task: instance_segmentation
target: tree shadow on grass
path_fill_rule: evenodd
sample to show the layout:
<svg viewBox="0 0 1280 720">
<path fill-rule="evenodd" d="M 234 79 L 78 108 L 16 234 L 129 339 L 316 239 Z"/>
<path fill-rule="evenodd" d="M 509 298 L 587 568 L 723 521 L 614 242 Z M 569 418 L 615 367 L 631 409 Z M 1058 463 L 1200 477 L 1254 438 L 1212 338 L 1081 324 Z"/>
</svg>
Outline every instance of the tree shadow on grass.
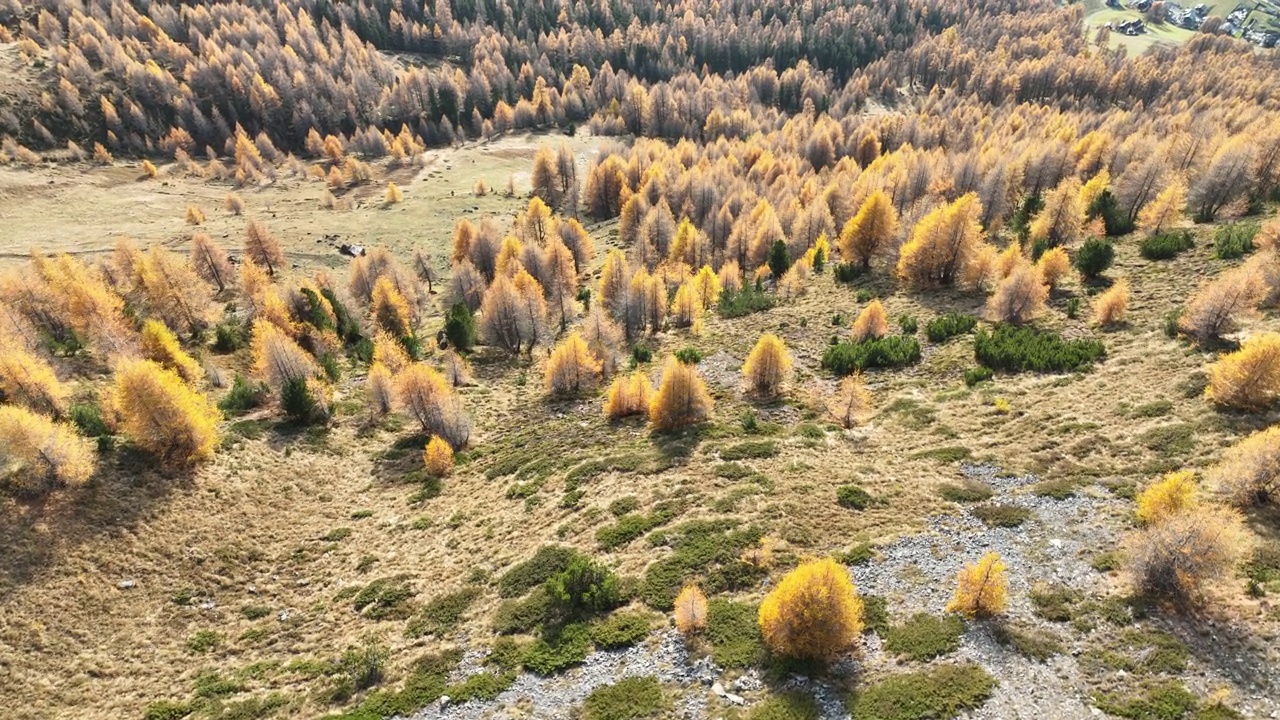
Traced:
<svg viewBox="0 0 1280 720">
<path fill-rule="evenodd" d="M 46 568 L 56 563 L 65 549 L 103 540 L 147 520 L 155 508 L 161 507 L 173 491 L 190 487 L 192 469 L 161 469 L 154 458 L 126 445 L 100 457 L 98 472 L 86 487 L 61 489 L 42 496 L 0 501 L 0 590 L 0 604 L 21 586 L 33 581 Z"/>
</svg>

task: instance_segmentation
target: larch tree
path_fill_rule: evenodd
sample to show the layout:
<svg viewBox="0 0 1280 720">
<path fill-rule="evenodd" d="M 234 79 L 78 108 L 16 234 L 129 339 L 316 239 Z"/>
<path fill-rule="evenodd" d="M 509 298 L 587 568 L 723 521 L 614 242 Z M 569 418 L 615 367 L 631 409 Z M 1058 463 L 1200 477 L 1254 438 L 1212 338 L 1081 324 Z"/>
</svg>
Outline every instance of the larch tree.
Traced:
<svg viewBox="0 0 1280 720">
<path fill-rule="evenodd" d="M 285 256 L 278 240 L 266 227 L 256 220 L 250 219 L 246 225 L 245 253 L 248 258 L 259 265 L 265 267 L 269 275 L 274 276 L 285 263 Z"/>
<path fill-rule="evenodd" d="M 208 235 L 204 233 L 196 233 L 192 236 L 189 260 L 197 275 L 207 282 L 213 283 L 221 294 L 235 280 L 236 273 L 225 250 Z"/>
<path fill-rule="evenodd" d="M 986 311 L 988 319 L 998 322 L 1021 324 L 1031 320 L 1043 313 L 1049 293 L 1049 287 L 1042 282 L 1041 275 L 1030 265 L 1024 264 L 1019 266 L 1007 277 L 1000 282 L 987 302 Z"/>
<path fill-rule="evenodd" d="M 71 425 L 56 422 L 27 408 L 10 405 L 0 405 L 0 485 L 23 494 L 43 493 L 57 486 L 76 486 L 85 484 L 95 472 L 97 458 L 92 440 L 79 435 Z"/>
<path fill-rule="evenodd" d="M 911 285 L 924 286 L 935 284 L 950 285 L 957 280 L 982 243 L 978 219 L 981 213 L 981 205 L 974 194 L 970 193 L 925 215 L 914 227 L 909 241 L 902 247 L 897 266 L 898 276 Z"/>
<path fill-rule="evenodd" d="M 527 343 L 529 353 L 537 345 L 548 339 L 550 335 L 547 329 L 547 307 L 544 290 L 538 281 L 525 271 L 521 270 L 514 277 L 512 285 L 517 297 L 517 318 L 522 340 Z"/>
<path fill-rule="evenodd" d="M 652 385 L 647 375 L 642 371 L 636 371 L 627 375 L 617 375 L 607 391 L 603 407 L 604 413 L 609 420 L 615 420 L 624 417 L 647 414 L 649 411 L 653 393 Z"/>
<path fill-rule="evenodd" d="M 1191 299 L 1178 320 L 1178 329 L 1202 343 L 1215 341 L 1235 328 L 1240 319 L 1254 315 L 1267 292 L 1263 279 L 1255 268 L 1245 265 L 1228 271 L 1202 286 Z"/>
<path fill-rule="evenodd" d="M 440 478 L 447 476 L 452 471 L 454 464 L 454 452 L 449 442 L 436 435 L 432 435 L 424 448 L 423 455 L 424 467 L 430 476 Z"/>
<path fill-rule="evenodd" d="M 743 364 L 742 373 L 749 390 L 760 397 L 775 398 L 790 376 L 793 362 L 791 354 L 783 341 L 776 335 L 770 333 L 761 336 Z"/>
<path fill-rule="evenodd" d="M 0 396 L 5 402 L 23 406 L 36 412 L 59 419 L 66 411 L 69 391 L 58 379 L 53 367 L 41 357 L 27 350 L 20 341 L 0 335 Z"/>
<path fill-rule="evenodd" d="M 557 235 L 551 235 L 542 252 L 541 272 L 538 280 L 542 286 L 547 301 L 550 320 L 554 320 L 562 333 L 567 329 L 569 322 L 577 315 L 577 305 L 576 298 L 578 286 L 577 273 L 573 254 Z"/>
<path fill-rule="evenodd" d="M 1225 207 L 1243 197 L 1252 189 L 1254 181 L 1253 171 L 1256 159 L 1256 149 L 1251 138 L 1241 134 L 1232 137 L 1220 147 L 1207 167 L 1190 190 L 1189 201 L 1190 208 L 1194 210 L 1194 219 L 1199 222 L 1213 221 Z"/>
<path fill-rule="evenodd" d="M 708 618 L 708 603 L 705 595 L 695 582 L 684 585 L 674 602 L 674 621 L 679 632 L 686 637 L 694 636 L 706 629 Z"/>
<path fill-rule="evenodd" d="M 499 274 L 485 292 L 481 306 L 479 327 L 481 336 L 487 344 L 500 348 L 514 355 L 519 354 L 523 346 L 524 338 L 521 328 L 520 298 L 509 278 Z"/>
<path fill-rule="evenodd" d="M 606 307 L 613 316 L 620 321 L 625 320 L 626 312 L 628 285 L 632 274 L 628 267 L 624 252 L 613 248 L 606 256 L 600 275 L 598 292 L 599 303 Z"/>
<path fill-rule="evenodd" d="M 154 247 L 143 256 L 134 268 L 135 286 L 141 290 L 147 310 L 175 331 L 182 330 L 192 334 L 197 333 L 208 324 L 207 315 L 209 296 L 207 286 L 200 282 L 198 276 L 192 267 L 184 258 L 164 248 Z"/>
<path fill-rule="evenodd" d="M 556 158 L 549 147 L 544 145 L 539 148 L 534 158 L 531 176 L 532 190 L 535 196 L 546 204 L 552 207 L 558 207 L 563 197 L 563 191 L 560 180 Z"/>
<path fill-rule="evenodd" d="M 998 553 L 992 552 L 983 556 L 977 563 L 965 566 L 957 575 L 957 586 L 953 597 L 946 607 L 947 611 L 971 617 L 992 617 L 1003 613 L 1007 606 L 1007 569 Z"/>
<path fill-rule="evenodd" d="M 1176 178 L 1139 212 L 1137 223 L 1137 227 L 1149 236 L 1155 236 L 1168 231 L 1182 221 L 1187 200 L 1187 186 L 1180 178 Z"/>
<path fill-rule="evenodd" d="M 471 431 L 471 420 L 464 408 L 461 398 L 445 377 L 435 369 L 422 363 L 413 363 L 398 374 L 395 379 L 396 392 L 399 405 L 420 424 L 423 433 L 441 437 L 454 449 L 466 447 Z"/>
<path fill-rule="evenodd" d="M 611 376 L 618 367 L 619 349 L 625 346 L 622 328 L 608 316 L 600 306 L 596 304 L 584 319 L 581 328 L 582 337 L 586 342 L 588 350 L 601 366 L 601 371 L 604 376 Z"/>
<path fill-rule="evenodd" d="M 1086 207 L 1082 201 L 1081 192 L 1082 187 L 1078 179 L 1072 176 L 1062 182 L 1045 196 L 1043 209 L 1032 219 L 1029 228 L 1029 237 L 1034 242 L 1044 242 L 1051 246 L 1062 246 L 1077 241 L 1082 236 L 1084 229 Z"/>
<path fill-rule="evenodd" d="M 1161 479 L 1148 485 L 1137 497 L 1135 515 L 1140 523 L 1151 524 L 1160 522 L 1176 514 L 1187 511 L 1198 504 L 1199 493 L 1194 472 L 1189 471 L 1176 471 L 1168 474 Z"/>
<path fill-rule="evenodd" d="M 887 334 L 889 329 L 887 315 L 883 306 L 879 299 L 874 299 L 863 308 L 853 324 L 851 338 L 854 343 L 860 343 L 880 338 Z"/>
<path fill-rule="evenodd" d="M 576 218 L 569 218 L 558 224 L 560 239 L 573 255 L 576 272 L 584 272 L 595 258 L 595 249 L 594 242 L 590 234 Z"/>
<path fill-rule="evenodd" d="M 144 322 L 141 333 L 141 353 L 144 358 L 178 374 L 186 383 L 193 384 L 204 374 L 200 365 L 182 349 L 177 337 L 165 324 L 153 319 Z"/>
<path fill-rule="evenodd" d="M 1249 411 L 1262 411 L 1280 404 L 1280 333 L 1264 332 L 1248 338 L 1237 351 L 1224 355 L 1208 368 L 1208 384 L 1205 394 L 1211 401 L 1220 406 Z"/>
<path fill-rule="evenodd" d="M 842 378 L 835 394 L 827 404 L 828 413 L 845 429 L 851 429 L 861 422 L 870 410 L 872 405 L 872 398 L 864 380 L 860 373 L 855 373 Z"/>
<path fill-rule="evenodd" d="M 845 262 L 857 262 L 865 269 L 869 268 L 873 259 L 890 251 L 899 230 L 899 219 L 898 214 L 889 197 L 883 190 L 877 190 L 869 194 L 860 207 L 856 215 L 846 222 L 838 237 L 838 247 Z"/>
<path fill-rule="evenodd" d="M 1254 433 L 1227 450 L 1221 463 L 1210 470 L 1209 479 L 1215 489 L 1226 497 L 1233 505 L 1244 508 L 1280 502 L 1280 424 L 1270 428 Z"/>
<path fill-rule="evenodd" d="M 1070 259 L 1067 253 L 1063 248 L 1058 247 L 1049 249 L 1041 255 L 1035 266 L 1040 274 L 1042 282 L 1052 290 L 1056 288 L 1069 273 L 1071 268 Z"/>
<path fill-rule="evenodd" d="M 397 338 L 407 338 L 413 334 L 411 315 L 409 304 L 389 276 L 381 276 L 375 282 L 371 296 L 370 311 L 374 326 L 387 332 Z"/>
<path fill-rule="evenodd" d="M 552 352 L 547 361 L 544 376 L 544 383 L 548 392 L 554 396 L 570 396 L 594 389 L 599 385 L 601 377 L 601 364 L 590 351 L 587 343 L 576 330 L 567 336 Z"/>
<path fill-rule="evenodd" d="M 125 360 L 117 364 L 112 385 L 112 402 L 120 416 L 120 426 L 125 436 L 143 450 L 156 456 L 164 463 L 181 466 L 204 460 L 212 456 L 217 443 L 217 425 L 220 415 L 215 405 L 204 396 L 190 387 L 176 374 L 151 361 L 143 360 Z"/>
<path fill-rule="evenodd" d="M 766 596 L 760 606 L 758 619 L 763 639 L 770 650 L 783 656 L 827 663 L 856 647 L 863 627 L 864 604 L 851 581 L 847 568 L 830 558 L 803 563 L 786 575 Z"/>
<path fill-rule="evenodd" d="M 649 409 L 649 424 L 658 432 L 668 432 L 699 424 L 710 419 L 714 403 L 703 379 L 697 370 L 696 365 L 682 363 L 672 354 L 665 363 L 660 384 L 653 396 Z"/>
<path fill-rule="evenodd" d="M 386 417 L 394 408 L 394 390 L 392 373 L 385 365 L 379 362 L 374 362 L 369 369 L 365 383 L 365 391 L 366 405 L 372 418 Z"/>
<path fill-rule="evenodd" d="M 1130 533 L 1122 542 L 1126 568 L 1136 589 L 1141 593 L 1191 601 L 1206 582 L 1228 576 L 1249 545 L 1241 516 L 1234 510 L 1210 504 L 1206 504 L 1170 515 L 1162 520 Z"/>
<path fill-rule="evenodd" d="M 1127 279 L 1120 279 L 1096 298 L 1093 304 L 1093 324 L 1100 327 L 1110 327 L 1123 322 L 1127 312 L 1130 295 L 1130 286 Z"/>
</svg>

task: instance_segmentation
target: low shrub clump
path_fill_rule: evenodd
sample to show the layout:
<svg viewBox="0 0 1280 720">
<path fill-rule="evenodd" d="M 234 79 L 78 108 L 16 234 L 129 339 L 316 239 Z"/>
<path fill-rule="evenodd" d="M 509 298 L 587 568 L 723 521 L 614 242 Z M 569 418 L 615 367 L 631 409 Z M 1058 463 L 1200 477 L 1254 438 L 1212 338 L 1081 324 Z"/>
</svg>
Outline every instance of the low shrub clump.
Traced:
<svg viewBox="0 0 1280 720">
<path fill-rule="evenodd" d="M 994 528 L 1011 528 L 1020 526 L 1032 515 L 1029 509 L 1018 506 L 1001 504 L 984 504 L 972 508 L 971 513 L 988 526 Z"/>
<path fill-rule="evenodd" d="M 1139 248 L 1141 256 L 1149 260 L 1164 260 L 1171 259 L 1194 246 L 1194 242 L 1190 231 L 1183 230 L 1150 236 L 1142 241 Z"/>
<path fill-rule="evenodd" d="M 877 339 L 859 343 L 843 342 L 829 346 L 823 356 L 821 364 L 823 368 L 829 370 L 839 376 L 843 376 L 872 367 L 898 367 L 914 364 L 921 359 L 921 348 L 918 340 L 911 336 L 886 336 Z"/>
<path fill-rule="evenodd" d="M 638 720 L 642 718 L 659 717 L 668 706 L 658 679 L 652 676 L 625 678 L 613 684 L 594 689 L 584 700 L 580 716 L 583 720 Z"/>
<path fill-rule="evenodd" d="M 994 490 L 987 484 L 971 478 L 966 478 L 958 483 L 951 483 L 940 485 L 938 491 L 943 499 L 953 502 L 980 502 L 990 499 L 994 494 Z"/>
<path fill-rule="evenodd" d="M 964 624 L 960 618 L 954 615 L 939 617 L 920 612 L 902 624 L 890 627 L 884 638 L 884 647 L 890 653 L 913 660 L 923 662 L 956 651 L 959 647 Z"/>
<path fill-rule="evenodd" d="M 775 303 L 773 297 L 752 285 L 748 283 L 739 290 L 728 287 L 723 290 L 717 304 L 718 311 L 722 318 L 731 319 L 771 309 Z"/>
<path fill-rule="evenodd" d="M 993 331 L 979 330 L 975 338 L 975 356 L 979 363 L 992 369 L 1014 372 L 1032 371 L 1039 372 L 1057 372 L 1080 371 L 1087 369 L 1095 362 L 1105 357 L 1106 352 L 1102 342 L 1095 340 L 1067 340 L 1057 333 L 1023 326 L 999 325 Z"/>
<path fill-rule="evenodd" d="M 837 503 L 842 507 L 854 510 L 863 510 L 870 506 L 874 501 L 871 495 L 864 489 L 856 485 L 844 485 L 837 489 Z"/>
<path fill-rule="evenodd" d="M 925 334 L 931 342 L 942 343 L 954 337 L 968 333 L 976 326 L 977 320 L 974 316 L 957 313 L 949 313 L 928 322 L 925 327 Z"/>
<path fill-rule="evenodd" d="M 989 698 L 997 681 L 979 665 L 970 663 L 944 665 L 919 671 L 892 675 L 869 687 L 851 695 L 846 706 L 854 720 L 918 720 L 922 718 L 948 718 L 957 716 L 960 712 L 978 708 Z"/>
<path fill-rule="evenodd" d="M 1231 223 L 1218 228 L 1215 234 L 1215 256 L 1220 259 L 1237 259 L 1242 257 L 1255 249 L 1254 240 L 1259 231 L 1259 225 L 1251 223 Z"/>
</svg>

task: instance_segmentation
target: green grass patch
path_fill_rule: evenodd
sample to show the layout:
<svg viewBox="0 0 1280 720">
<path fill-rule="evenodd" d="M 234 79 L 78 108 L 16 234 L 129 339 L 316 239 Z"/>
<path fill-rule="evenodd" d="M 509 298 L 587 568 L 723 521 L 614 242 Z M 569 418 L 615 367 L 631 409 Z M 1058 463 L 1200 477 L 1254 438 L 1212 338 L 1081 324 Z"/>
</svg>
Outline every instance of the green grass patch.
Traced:
<svg viewBox="0 0 1280 720">
<path fill-rule="evenodd" d="M 957 717 L 961 712 L 978 708 L 988 699 L 996 685 L 996 680 L 977 664 L 944 665 L 919 671 L 892 675 L 850 696 L 846 707 L 854 720 L 931 720 Z"/>
<path fill-rule="evenodd" d="M 540 587 L 521 599 L 511 599 L 500 604 L 495 613 L 492 623 L 493 630 L 500 634 L 527 633 L 547 623 L 553 616 L 552 598 Z"/>
<path fill-rule="evenodd" d="M 765 311 L 770 309 L 775 305 L 774 297 L 758 289 L 752 283 L 747 283 L 739 291 L 728 287 L 722 292 L 717 303 L 717 310 L 721 317 L 727 319 L 742 317 L 753 313 Z"/>
<path fill-rule="evenodd" d="M 193 653 L 203 654 L 211 651 L 221 646 L 224 637 L 219 633 L 211 630 L 202 630 L 195 633 L 189 637 L 186 644 L 189 651 Z"/>
<path fill-rule="evenodd" d="M 583 720 L 636 720 L 661 716 L 669 708 L 669 703 L 657 678 L 650 676 L 625 678 L 611 685 L 596 688 L 584 700 L 579 717 Z"/>
<path fill-rule="evenodd" d="M 969 511 L 990 528 L 1010 528 L 1019 527 L 1031 517 L 1031 513 L 1029 509 L 1013 505 L 989 503 L 975 506 Z"/>
<path fill-rule="evenodd" d="M 505 598 L 520 597 L 532 589 L 541 585 L 548 579 L 565 570 L 579 553 L 575 550 L 566 546 L 548 545 L 542 547 L 529 559 L 514 566 L 500 577 L 497 584 L 499 595 Z"/>
<path fill-rule="evenodd" d="M 967 448 L 959 446 L 948 446 L 946 447 L 934 448 L 916 452 L 911 455 L 912 458 L 919 459 L 929 459 L 944 463 L 955 463 L 967 460 L 972 457 L 972 452 Z"/>
<path fill-rule="evenodd" d="M 619 517 L 615 523 L 598 529 L 596 533 L 596 541 L 603 550 L 613 550 L 629 543 L 648 532 L 673 520 L 678 513 L 673 503 L 663 503 L 648 514 L 627 514 Z"/>
<path fill-rule="evenodd" d="M 1057 635 L 1040 629 L 1015 627 L 1003 623 L 992 626 L 992 633 L 997 642 L 1030 659 L 1045 663 L 1052 656 L 1062 654 L 1064 650 L 1061 640 Z"/>
<path fill-rule="evenodd" d="M 504 673 L 500 675 L 486 672 L 482 672 L 471 676 L 461 683 L 450 685 L 445 688 L 443 694 L 449 696 L 451 704 L 459 704 L 474 700 L 487 702 L 496 699 L 498 695 L 510 687 L 516 677 L 514 673 Z"/>
<path fill-rule="evenodd" d="M 1194 438 L 1195 426 L 1187 423 L 1178 423 L 1169 425 L 1159 426 L 1148 430 L 1139 437 L 1139 442 L 1148 449 L 1162 456 L 1176 455 L 1181 456 L 1188 454 L 1194 449 Z"/>
<path fill-rule="evenodd" d="M 884 638 L 884 646 L 887 651 L 901 657 L 923 662 L 956 651 L 959 647 L 964 628 L 963 621 L 955 615 L 935 616 L 920 612 L 901 624 L 890 627 Z"/>
<path fill-rule="evenodd" d="M 652 627 L 653 617 L 647 612 L 618 612 L 592 624 L 589 629 L 591 641 L 597 648 L 610 649 L 628 647 L 638 643 L 647 637 Z"/>
<path fill-rule="evenodd" d="M 986 483 L 970 478 L 964 478 L 958 483 L 948 483 L 938 486 L 938 493 L 945 500 L 958 503 L 981 502 L 989 499 L 994 496 L 994 489 Z"/>
<path fill-rule="evenodd" d="M 655 532 L 648 537 L 652 546 L 668 546 L 675 552 L 650 564 L 639 587 L 639 596 L 649 607 L 666 612 L 672 609 L 675 597 L 686 582 L 697 579 L 707 595 L 753 588 L 763 575 L 763 570 L 741 560 L 742 551 L 758 542 L 764 533 L 755 526 L 742 527 L 734 520 L 696 520 Z"/>
<path fill-rule="evenodd" d="M 747 720 L 819 720 L 822 716 L 821 708 L 814 699 L 802 693 L 792 692 L 768 696 L 764 701 L 754 705 L 747 716 Z"/>
<path fill-rule="evenodd" d="M 1218 227 L 1215 233 L 1214 241 L 1215 257 L 1225 260 L 1240 258 L 1256 249 L 1253 242 L 1259 230 L 1259 225 L 1255 223 L 1232 223 Z"/>
<path fill-rule="evenodd" d="M 1065 478 L 1044 481 L 1037 483 L 1031 487 L 1032 493 L 1038 496 L 1052 498 L 1056 500 L 1064 500 L 1074 496 L 1078 488 L 1078 483 L 1073 480 Z"/>
<path fill-rule="evenodd" d="M 728 462 L 752 459 L 763 459 L 776 456 L 779 451 L 777 443 L 770 440 L 761 440 L 743 442 L 738 444 L 721 448 L 718 453 L 721 460 Z"/>
<path fill-rule="evenodd" d="M 430 635 L 441 636 L 453 629 L 463 620 L 467 611 L 481 592 L 476 588 L 464 588 L 457 591 L 438 596 L 427 602 L 418 613 L 409 620 L 405 632 L 407 637 L 414 638 Z"/>
<path fill-rule="evenodd" d="M 1180 720 L 1189 716 L 1195 709 L 1198 703 L 1195 695 L 1188 691 L 1182 682 L 1178 680 L 1143 683 L 1138 689 L 1098 694 L 1094 698 L 1098 708 L 1109 715 L 1136 720 Z"/>
<path fill-rule="evenodd" d="M 591 642 L 588 629 L 580 624 L 569 624 L 543 635 L 528 646 L 522 659 L 522 664 L 526 669 L 543 676 L 550 675 L 582 663 L 590 650 Z"/>
<path fill-rule="evenodd" d="M 839 487 L 836 492 L 837 504 L 844 508 L 859 511 L 864 510 L 875 502 L 875 499 L 865 490 L 859 486 L 850 484 Z"/>
<path fill-rule="evenodd" d="M 353 608 L 367 618 L 375 620 L 402 619 L 410 615 L 409 601 L 417 594 L 409 584 L 410 576 L 402 574 L 396 576 L 376 579 L 358 591 L 351 600 Z"/>
<path fill-rule="evenodd" d="M 1159 234 L 1148 237 L 1142 240 L 1139 246 L 1139 251 L 1142 257 L 1149 260 L 1166 260 L 1174 258 L 1179 254 L 1194 247 L 1194 241 L 1189 231 L 1183 230 Z"/>
</svg>

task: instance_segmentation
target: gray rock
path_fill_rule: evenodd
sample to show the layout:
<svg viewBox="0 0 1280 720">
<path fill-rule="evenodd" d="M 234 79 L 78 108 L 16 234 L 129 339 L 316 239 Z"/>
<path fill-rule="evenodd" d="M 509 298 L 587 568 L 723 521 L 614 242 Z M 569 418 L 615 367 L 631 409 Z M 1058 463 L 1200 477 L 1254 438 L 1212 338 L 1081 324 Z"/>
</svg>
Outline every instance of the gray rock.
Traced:
<svg viewBox="0 0 1280 720">
<path fill-rule="evenodd" d="M 137 584 L 135 580 L 129 579 L 119 581 L 118 586 L 119 589 L 124 590 L 135 588 Z"/>
</svg>

